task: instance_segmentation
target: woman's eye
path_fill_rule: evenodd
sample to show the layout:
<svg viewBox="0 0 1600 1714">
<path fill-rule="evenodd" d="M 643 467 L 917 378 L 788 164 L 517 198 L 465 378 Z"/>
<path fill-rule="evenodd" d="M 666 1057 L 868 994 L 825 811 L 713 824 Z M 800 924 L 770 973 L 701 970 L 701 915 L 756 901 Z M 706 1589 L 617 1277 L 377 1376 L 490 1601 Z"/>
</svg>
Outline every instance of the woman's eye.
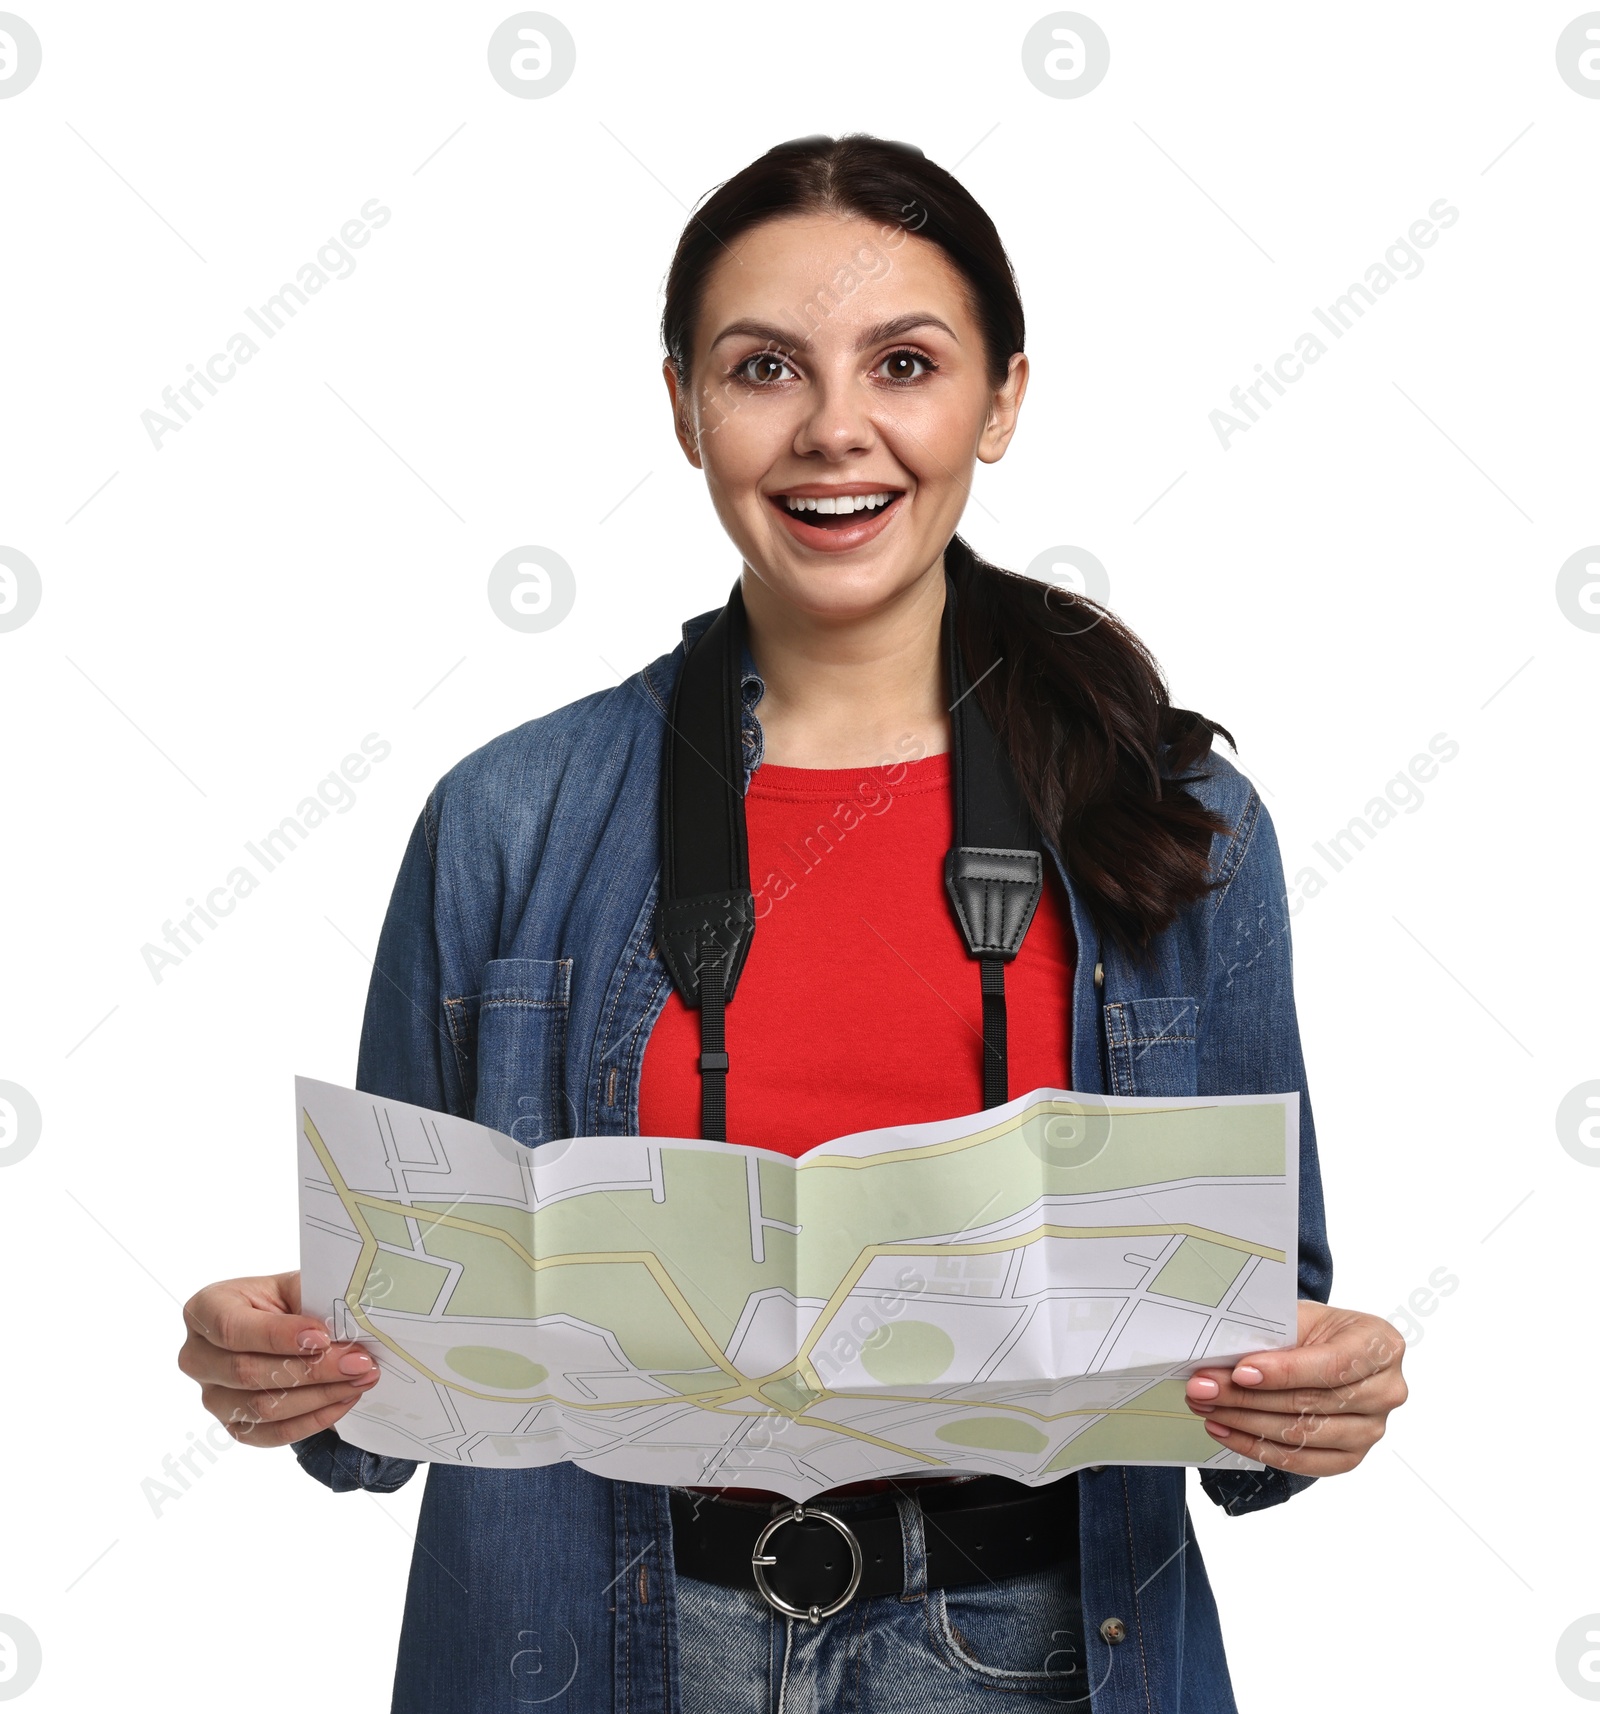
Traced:
<svg viewBox="0 0 1600 1714">
<path fill-rule="evenodd" d="M 761 384 L 783 379 L 792 373 L 789 369 L 787 361 L 782 355 L 770 352 L 760 352 L 738 364 L 735 372 L 740 378 L 757 384 Z"/>
<path fill-rule="evenodd" d="M 886 379 L 903 382 L 919 379 L 922 374 L 932 372 L 934 365 L 919 353 L 911 350 L 901 350 L 889 354 L 879 366 Z"/>
</svg>

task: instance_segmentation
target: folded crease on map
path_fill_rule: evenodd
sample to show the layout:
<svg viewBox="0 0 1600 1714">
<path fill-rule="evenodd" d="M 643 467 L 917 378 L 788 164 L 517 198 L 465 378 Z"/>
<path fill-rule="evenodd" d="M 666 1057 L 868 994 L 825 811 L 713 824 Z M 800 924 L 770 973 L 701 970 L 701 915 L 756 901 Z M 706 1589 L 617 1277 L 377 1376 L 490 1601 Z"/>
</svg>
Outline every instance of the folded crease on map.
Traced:
<svg viewBox="0 0 1600 1714">
<path fill-rule="evenodd" d="M 301 1077 L 297 1082 L 303 1308 L 377 1356 L 383 1378 L 337 1426 L 344 1441 L 380 1454 L 498 1469 L 572 1461 L 604 1477 L 653 1483 L 772 1489 L 798 1500 L 861 1478 L 993 1471 L 1036 1486 L 1088 1465 L 1146 1464 L 1260 1468 L 1218 1446 L 1184 1402 L 1184 1380 L 1197 1369 L 1295 1341 L 1298 1103 L 1295 1093 L 1177 1099 L 1106 1098 L 1043 1088 L 971 1117 L 839 1137 L 800 1156 L 700 1140 L 597 1135 L 531 1145 L 464 1119 Z"/>
</svg>

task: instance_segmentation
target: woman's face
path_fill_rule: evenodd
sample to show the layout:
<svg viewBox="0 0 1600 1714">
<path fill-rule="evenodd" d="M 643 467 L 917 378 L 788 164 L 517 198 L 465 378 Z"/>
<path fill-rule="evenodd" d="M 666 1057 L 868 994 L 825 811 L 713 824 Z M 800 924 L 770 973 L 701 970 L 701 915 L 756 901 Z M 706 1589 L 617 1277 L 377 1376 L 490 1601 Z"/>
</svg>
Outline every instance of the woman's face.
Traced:
<svg viewBox="0 0 1600 1714">
<path fill-rule="evenodd" d="M 689 385 L 681 389 L 670 361 L 664 366 L 680 441 L 692 464 L 704 471 L 719 518 L 754 576 L 774 596 L 819 620 L 848 620 L 880 609 L 936 571 L 966 503 L 975 460 L 996 461 L 1009 442 L 1026 383 L 1026 358 L 1015 354 L 1005 383 L 994 389 L 964 280 L 936 244 L 860 218 L 825 215 L 776 218 L 746 232 L 708 275 L 695 336 Z"/>
</svg>

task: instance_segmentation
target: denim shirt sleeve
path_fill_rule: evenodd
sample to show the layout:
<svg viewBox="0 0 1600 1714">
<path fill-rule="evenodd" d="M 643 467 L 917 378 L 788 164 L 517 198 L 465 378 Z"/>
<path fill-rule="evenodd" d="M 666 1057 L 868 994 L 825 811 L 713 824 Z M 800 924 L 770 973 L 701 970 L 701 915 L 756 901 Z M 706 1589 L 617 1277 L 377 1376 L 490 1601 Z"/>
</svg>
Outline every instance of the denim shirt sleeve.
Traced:
<svg viewBox="0 0 1600 1714">
<path fill-rule="evenodd" d="M 359 1051 L 356 1087 L 364 1092 L 440 1111 L 464 1113 L 465 1097 L 461 1068 L 447 1025 L 442 995 L 440 952 L 436 932 L 437 801 L 431 795 L 411 833 L 381 932 L 369 986 Z M 301 1467 L 338 1493 L 363 1488 L 386 1494 L 400 1488 L 416 1470 L 417 1462 L 373 1453 L 345 1444 L 331 1427 L 292 1445 Z"/>
<path fill-rule="evenodd" d="M 1200 908 L 1212 912 L 1208 987 L 1199 1011 L 1199 1088 L 1241 1094 L 1298 1091 L 1300 1144 L 1298 1293 L 1301 1298 L 1328 1302 L 1332 1275 L 1316 1140 L 1294 1001 L 1289 920 L 1281 857 L 1271 817 L 1253 788 L 1219 862 L 1222 884 Z M 1280 1503 L 1311 1485 L 1316 1478 L 1275 1469 L 1236 1471 L 1202 1469 L 1199 1479 L 1208 1496 L 1232 1515 Z"/>
</svg>

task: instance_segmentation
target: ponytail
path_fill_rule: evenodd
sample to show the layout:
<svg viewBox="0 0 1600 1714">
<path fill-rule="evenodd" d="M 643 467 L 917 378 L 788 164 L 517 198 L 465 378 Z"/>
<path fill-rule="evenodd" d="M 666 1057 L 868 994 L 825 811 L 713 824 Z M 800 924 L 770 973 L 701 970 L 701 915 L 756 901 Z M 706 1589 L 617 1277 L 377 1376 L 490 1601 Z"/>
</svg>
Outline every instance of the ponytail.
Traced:
<svg viewBox="0 0 1600 1714">
<path fill-rule="evenodd" d="M 1135 958 L 1183 911 L 1210 890 L 1209 842 L 1229 825 L 1186 790 L 1219 734 L 1233 743 L 1228 731 L 1197 713 L 1171 706 L 1159 668 L 1139 639 L 1108 610 L 1086 599 L 1011 573 L 983 560 L 958 534 L 945 549 L 945 565 L 957 591 L 957 631 L 975 696 L 1011 758 L 1021 790 L 1042 833 L 1053 840 L 1101 935 Z"/>
</svg>

